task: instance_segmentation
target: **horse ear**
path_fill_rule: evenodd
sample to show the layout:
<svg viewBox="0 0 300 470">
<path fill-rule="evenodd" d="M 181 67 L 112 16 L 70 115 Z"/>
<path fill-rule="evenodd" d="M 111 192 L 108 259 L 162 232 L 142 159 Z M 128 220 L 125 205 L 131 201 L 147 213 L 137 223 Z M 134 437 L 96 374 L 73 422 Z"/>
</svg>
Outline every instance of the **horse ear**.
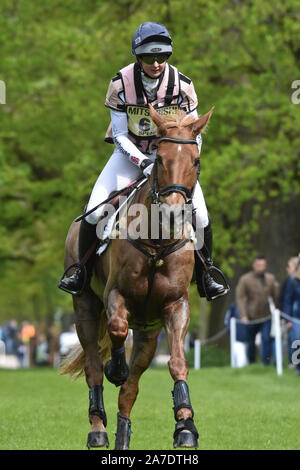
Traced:
<svg viewBox="0 0 300 470">
<path fill-rule="evenodd" d="M 154 108 L 150 103 L 148 105 L 150 110 L 150 114 L 151 118 L 158 128 L 158 129 L 163 127 L 164 123 L 164 121 L 162 117 L 160 115 Z"/>
<path fill-rule="evenodd" d="M 214 109 L 214 106 L 213 106 L 208 113 L 207 113 L 199 118 L 189 126 L 191 129 L 194 136 L 198 135 L 200 133 L 204 133 L 208 125 L 209 121 Z"/>
</svg>

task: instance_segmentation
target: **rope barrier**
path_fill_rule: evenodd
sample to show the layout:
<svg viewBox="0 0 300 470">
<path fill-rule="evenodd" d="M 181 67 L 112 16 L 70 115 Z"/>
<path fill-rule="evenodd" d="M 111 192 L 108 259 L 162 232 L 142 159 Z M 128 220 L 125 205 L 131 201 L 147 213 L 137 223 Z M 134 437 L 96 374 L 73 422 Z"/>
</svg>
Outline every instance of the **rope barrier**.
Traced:
<svg viewBox="0 0 300 470">
<path fill-rule="evenodd" d="M 201 340 L 201 345 L 205 345 L 210 343 L 220 338 L 229 332 L 229 328 L 225 327 L 225 328 L 221 330 L 213 336 L 212 337 Z M 263 323 L 272 318 L 272 315 L 270 315 L 260 319 L 254 320 L 249 320 L 246 324 L 242 322 L 242 320 L 238 318 L 236 318 L 237 323 L 240 323 L 245 325 L 245 326 L 258 324 Z M 288 315 L 281 311 L 280 312 L 280 316 L 287 320 L 300 324 L 300 319 L 295 318 Z"/>
<path fill-rule="evenodd" d="M 225 328 L 221 330 L 213 336 L 204 340 L 201 340 L 201 344 L 203 345 L 208 344 L 223 336 L 227 333 L 229 329 L 226 326 Z M 259 324 L 264 322 L 272 318 L 271 315 L 261 319 L 248 321 L 249 322 L 245 325 Z M 236 318 L 236 321 L 243 324 L 242 320 Z"/>
<path fill-rule="evenodd" d="M 213 336 L 212 337 L 201 340 L 201 345 L 205 345 L 210 343 L 218 339 L 223 336 L 227 333 L 229 332 L 229 328 L 225 327 Z M 248 321 L 247 325 L 245 326 L 249 325 L 262 323 L 272 318 L 270 317 L 272 316 L 268 316 L 261 319 Z M 243 323 L 240 319 L 236 318 L 236 321 L 243 324 Z"/>
<path fill-rule="evenodd" d="M 274 323 L 276 332 L 275 336 L 276 356 L 276 361 L 277 375 L 282 375 L 282 357 L 280 325 L 280 318 L 299 324 L 300 324 L 300 319 L 292 317 L 276 308 L 273 299 L 269 297 L 269 303 L 272 314 L 255 320 L 249 320 L 246 324 L 239 318 L 231 317 L 230 323 L 234 320 L 236 321 L 231 325 L 234 331 L 232 335 L 231 329 L 228 325 L 213 336 L 200 341 L 201 340 L 195 340 L 195 346 L 194 365 L 195 369 L 200 369 L 201 346 L 206 345 L 222 337 L 227 333 L 230 333 L 231 349 L 231 363 L 232 367 L 236 367 L 234 357 L 233 348 L 234 338 L 236 338 L 236 330 L 235 323 L 243 323 L 245 326 L 259 324 L 263 323 L 271 319 Z"/>
<path fill-rule="evenodd" d="M 224 334 L 228 333 L 228 329 L 226 327 L 213 336 L 202 341 L 201 339 L 201 345 L 209 344 L 210 343 L 223 336 L 224 336 Z"/>
<path fill-rule="evenodd" d="M 290 315 L 283 313 L 285 312 L 280 311 L 280 316 L 281 316 L 285 319 L 295 323 L 300 324 L 300 319 L 293 317 L 290 316 Z"/>
<path fill-rule="evenodd" d="M 247 321 L 249 322 L 245 323 L 240 319 L 236 318 L 236 321 L 239 323 L 241 323 L 247 326 L 247 325 L 251 325 L 258 324 L 265 322 L 273 317 L 270 315 L 256 320 L 249 320 Z"/>
<path fill-rule="evenodd" d="M 205 345 L 210 343 L 220 338 L 229 332 L 229 328 L 225 327 L 213 336 L 212 337 L 201 340 L 201 345 Z M 247 324 L 243 323 L 241 319 L 236 318 L 236 321 L 245 325 L 245 326 L 263 323 L 272 318 L 272 316 L 270 315 L 260 319 L 254 320 L 249 320 Z M 288 315 L 283 312 L 280 311 L 280 316 L 281 316 L 287 320 L 300 324 L 300 319 L 297 319 Z"/>
</svg>

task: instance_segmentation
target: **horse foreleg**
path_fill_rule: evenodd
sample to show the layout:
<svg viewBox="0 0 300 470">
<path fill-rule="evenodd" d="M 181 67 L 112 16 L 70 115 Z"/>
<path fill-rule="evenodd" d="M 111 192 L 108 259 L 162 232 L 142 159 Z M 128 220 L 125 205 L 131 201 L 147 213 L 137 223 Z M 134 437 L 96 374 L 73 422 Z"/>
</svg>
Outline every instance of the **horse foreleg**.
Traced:
<svg viewBox="0 0 300 470">
<path fill-rule="evenodd" d="M 89 388 L 89 419 L 91 427 L 88 437 L 87 444 L 88 448 L 93 447 L 98 447 L 109 446 L 108 438 L 105 427 L 107 422 L 103 399 L 103 365 L 99 353 L 99 348 L 98 343 L 100 331 L 100 315 L 103 305 L 95 295 L 91 292 L 74 298 L 75 322 L 77 332 L 79 340 L 84 351 L 84 369 L 87 384 Z"/>
<path fill-rule="evenodd" d="M 184 352 L 184 342 L 189 324 L 190 312 L 189 306 L 187 298 L 182 298 L 177 301 L 172 303 L 165 307 L 163 312 L 165 329 L 166 329 L 170 353 L 169 367 L 170 373 L 174 381 L 174 388 L 172 392 L 174 405 L 174 417 L 177 422 L 174 434 L 174 447 L 198 447 L 198 433 L 193 421 L 194 413 L 191 404 L 187 382 L 188 372 L 188 366 Z"/>
<path fill-rule="evenodd" d="M 157 339 L 161 329 L 156 330 L 143 332 L 144 331 L 133 331 L 133 345 L 130 358 L 130 371 L 128 379 L 121 387 L 119 395 L 119 412 L 117 416 L 117 429 L 115 445 L 115 450 L 125 450 L 129 449 L 129 445 L 131 432 L 131 427 L 130 414 L 138 394 L 138 386 L 139 380 L 144 371 L 148 368 L 154 356 L 156 349 Z"/>
<path fill-rule="evenodd" d="M 129 369 L 126 362 L 125 348 L 124 344 L 128 333 L 128 322 L 127 320 L 129 313 L 126 307 L 125 300 L 124 298 L 117 289 L 112 289 L 108 296 L 108 304 L 107 308 L 108 322 L 108 330 L 112 343 L 111 358 L 107 363 L 104 370 L 107 379 L 111 382 L 118 386 L 122 385 L 127 379 L 129 373 Z"/>
</svg>

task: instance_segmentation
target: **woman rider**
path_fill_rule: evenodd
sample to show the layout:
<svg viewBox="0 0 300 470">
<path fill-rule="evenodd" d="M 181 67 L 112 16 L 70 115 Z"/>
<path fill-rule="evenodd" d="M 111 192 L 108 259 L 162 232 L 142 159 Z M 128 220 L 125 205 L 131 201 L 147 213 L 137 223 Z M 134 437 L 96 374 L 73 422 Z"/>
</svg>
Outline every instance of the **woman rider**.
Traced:
<svg viewBox="0 0 300 470">
<path fill-rule="evenodd" d="M 132 44 L 132 51 L 136 58 L 136 62 L 125 67 L 111 80 L 106 97 L 105 105 L 110 108 L 111 122 L 105 141 L 115 144 L 114 152 L 95 183 L 87 208 L 87 212 L 107 198 L 111 192 L 121 189 L 140 177 L 142 173 L 148 178 L 151 173 L 157 149 L 155 145 L 157 138 L 155 134 L 156 129 L 149 115 L 148 102 L 157 109 L 163 108 L 163 112 L 172 113 L 179 109 L 184 110 L 186 114 L 198 118 L 197 109 L 198 101 L 192 81 L 167 62 L 172 53 L 172 40 L 165 26 L 158 23 L 147 22 L 140 25 L 133 37 Z M 197 227 L 204 228 L 204 247 L 201 251 L 211 265 L 212 239 L 212 230 L 201 187 L 197 180 L 193 198 L 193 206 L 196 211 Z M 79 258 L 82 259 L 96 238 L 96 227 L 103 210 L 102 206 L 81 221 L 79 236 Z M 77 269 L 73 275 L 60 281 L 58 287 L 75 294 L 82 289 L 84 281 L 83 270 Z M 227 292 L 223 285 L 215 282 L 208 272 L 204 272 L 205 291 L 211 299 L 223 295 Z M 197 284 L 200 295 L 204 297 L 202 282 L 202 273 L 205 269 L 195 255 L 196 264 Z M 93 256 L 85 263 L 89 280 L 92 273 L 94 260 Z M 200 154 L 202 140 L 199 133 L 197 140 Z"/>
</svg>

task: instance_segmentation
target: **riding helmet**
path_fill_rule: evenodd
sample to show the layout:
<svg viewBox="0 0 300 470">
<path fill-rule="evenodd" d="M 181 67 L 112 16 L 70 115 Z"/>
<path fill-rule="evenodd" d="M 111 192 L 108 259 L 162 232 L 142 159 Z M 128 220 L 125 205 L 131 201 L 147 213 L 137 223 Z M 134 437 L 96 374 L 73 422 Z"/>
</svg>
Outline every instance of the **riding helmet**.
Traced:
<svg viewBox="0 0 300 470">
<path fill-rule="evenodd" d="M 159 53 L 157 54 L 164 53 L 172 54 L 172 40 L 170 35 L 166 27 L 159 23 L 149 22 L 145 22 L 140 25 L 136 31 L 133 37 L 132 42 L 132 53 L 135 55 L 141 55 Z"/>
</svg>

